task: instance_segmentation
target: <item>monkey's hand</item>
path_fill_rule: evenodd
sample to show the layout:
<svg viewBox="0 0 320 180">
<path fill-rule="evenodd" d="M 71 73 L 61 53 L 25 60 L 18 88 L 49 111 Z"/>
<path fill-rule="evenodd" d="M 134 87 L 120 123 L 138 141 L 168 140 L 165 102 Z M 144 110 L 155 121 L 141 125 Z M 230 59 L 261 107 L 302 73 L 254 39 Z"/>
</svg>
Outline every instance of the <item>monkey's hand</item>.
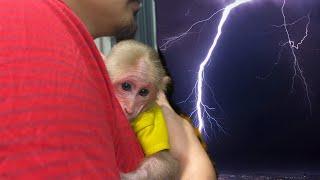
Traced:
<svg viewBox="0 0 320 180">
<path fill-rule="evenodd" d="M 179 165 L 177 160 L 173 158 L 173 156 L 167 151 L 161 151 L 159 152 L 154 154 L 148 157 L 146 157 L 138 169 L 132 172 L 128 173 L 121 173 L 121 179 L 124 180 L 154 180 L 173 179 L 177 179 L 179 175 Z"/>
</svg>

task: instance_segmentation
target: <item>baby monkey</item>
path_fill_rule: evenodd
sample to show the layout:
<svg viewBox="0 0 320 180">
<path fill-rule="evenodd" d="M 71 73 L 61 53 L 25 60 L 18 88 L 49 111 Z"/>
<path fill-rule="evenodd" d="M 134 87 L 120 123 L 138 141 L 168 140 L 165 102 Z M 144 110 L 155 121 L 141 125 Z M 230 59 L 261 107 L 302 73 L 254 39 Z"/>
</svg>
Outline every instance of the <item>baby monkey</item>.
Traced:
<svg viewBox="0 0 320 180">
<path fill-rule="evenodd" d="M 141 166 L 136 171 L 120 175 L 124 179 L 176 179 L 179 172 L 178 162 L 174 159 L 168 151 L 169 147 L 169 142 L 168 133 L 164 118 L 160 107 L 155 102 L 157 98 L 158 92 L 165 90 L 166 84 L 164 80 L 166 76 L 165 71 L 161 63 L 158 53 L 150 47 L 144 44 L 134 40 L 126 40 L 120 42 L 113 47 L 105 62 L 109 75 L 113 85 L 115 94 L 119 102 L 124 113 L 131 124 L 145 153 L 146 157 Z"/>
</svg>

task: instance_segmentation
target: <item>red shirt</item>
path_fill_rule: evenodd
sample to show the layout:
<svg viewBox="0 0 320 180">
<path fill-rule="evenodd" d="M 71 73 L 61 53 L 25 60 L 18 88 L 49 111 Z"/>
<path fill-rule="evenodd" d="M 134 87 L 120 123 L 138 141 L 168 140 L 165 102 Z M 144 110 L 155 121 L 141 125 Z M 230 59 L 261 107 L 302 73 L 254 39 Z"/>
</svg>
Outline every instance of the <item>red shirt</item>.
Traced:
<svg viewBox="0 0 320 180">
<path fill-rule="evenodd" d="M 76 178 L 99 179 L 119 179 L 119 172 L 127 172 L 135 169 L 143 157 L 143 153 L 138 142 L 113 93 L 109 78 L 106 74 L 106 69 L 91 36 L 80 21 L 64 3 L 58 0 L 0 0 L 0 7 L 0 160 L 0 180 L 5 177 L 10 178 L 72 179 Z"/>
</svg>

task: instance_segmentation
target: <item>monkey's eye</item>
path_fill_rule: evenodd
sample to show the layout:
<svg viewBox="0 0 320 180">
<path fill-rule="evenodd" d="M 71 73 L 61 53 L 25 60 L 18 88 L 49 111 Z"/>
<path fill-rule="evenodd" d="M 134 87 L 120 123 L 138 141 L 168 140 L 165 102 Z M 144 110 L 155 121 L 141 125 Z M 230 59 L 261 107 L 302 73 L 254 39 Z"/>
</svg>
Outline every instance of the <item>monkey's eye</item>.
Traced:
<svg viewBox="0 0 320 180">
<path fill-rule="evenodd" d="M 130 83 L 126 82 L 125 82 L 121 84 L 122 89 L 125 91 L 131 91 L 132 86 L 131 85 Z"/>
<path fill-rule="evenodd" d="M 141 89 L 139 92 L 139 95 L 144 97 L 148 95 L 149 94 L 149 90 L 144 88 L 145 89 Z"/>
</svg>

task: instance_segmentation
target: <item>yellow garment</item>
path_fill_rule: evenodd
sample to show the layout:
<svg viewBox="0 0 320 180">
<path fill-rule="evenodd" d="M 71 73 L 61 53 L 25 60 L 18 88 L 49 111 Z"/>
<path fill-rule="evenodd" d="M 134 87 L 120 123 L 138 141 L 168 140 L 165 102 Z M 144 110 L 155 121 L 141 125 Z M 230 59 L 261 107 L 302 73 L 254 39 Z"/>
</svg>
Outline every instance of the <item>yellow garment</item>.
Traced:
<svg viewBox="0 0 320 180">
<path fill-rule="evenodd" d="M 131 125 L 136 134 L 146 156 L 156 153 L 162 150 L 170 149 L 169 142 L 168 132 L 165 120 L 163 116 L 161 108 L 157 105 L 154 105 L 153 107 L 146 111 L 142 113 L 136 118 L 131 122 Z"/>
</svg>

